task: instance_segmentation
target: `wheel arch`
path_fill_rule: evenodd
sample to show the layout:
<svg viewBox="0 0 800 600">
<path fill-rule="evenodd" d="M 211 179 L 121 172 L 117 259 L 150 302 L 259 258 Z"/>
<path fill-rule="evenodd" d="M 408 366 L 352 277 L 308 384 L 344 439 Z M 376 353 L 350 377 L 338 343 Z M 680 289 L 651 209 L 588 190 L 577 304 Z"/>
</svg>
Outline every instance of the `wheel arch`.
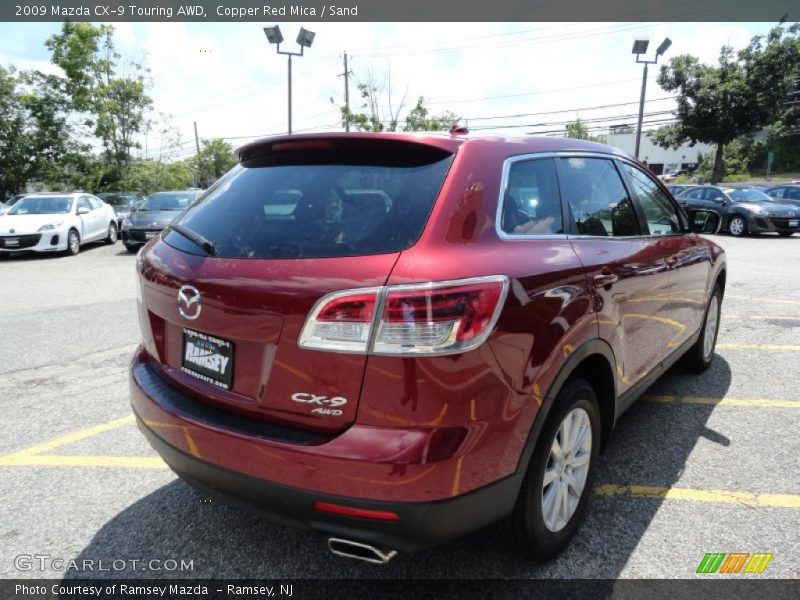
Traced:
<svg viewBox="0 0 800 600">
<path fill-rule="evenodd" d="M 575 349 L 569 356 L 550 385 L 535 418 L 527 439 L 517 467 L 517 473 L 523 473 L 527 468 L 542 429 L 554 406 L 556 397 L 567 383 L 577 378 L 585 379 L 593 388 L 598 399 L 601 421 L 601 452 L 605 449 L 614 427 L 616 415 L 617 395 L 615 370 L 616 360 L 611 346 L 605 341 L 597 338 L 586 341 Z"/>
</svg>

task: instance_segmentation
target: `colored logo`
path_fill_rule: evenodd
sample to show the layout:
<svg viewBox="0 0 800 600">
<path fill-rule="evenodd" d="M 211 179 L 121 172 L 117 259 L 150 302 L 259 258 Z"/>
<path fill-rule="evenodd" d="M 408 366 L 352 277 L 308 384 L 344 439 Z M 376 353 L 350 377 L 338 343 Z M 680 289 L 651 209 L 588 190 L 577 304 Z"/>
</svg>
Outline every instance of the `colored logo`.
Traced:
<svg viewBox="0 0 800 600">
<path fill-rule="evenodd" d="M 717 573 L 722 574 L 759 573 L 763 573 L 774 555 L 771 553 L 706 553 L 695 572 L 705 574 L 712 574 Z"/>
</svg>

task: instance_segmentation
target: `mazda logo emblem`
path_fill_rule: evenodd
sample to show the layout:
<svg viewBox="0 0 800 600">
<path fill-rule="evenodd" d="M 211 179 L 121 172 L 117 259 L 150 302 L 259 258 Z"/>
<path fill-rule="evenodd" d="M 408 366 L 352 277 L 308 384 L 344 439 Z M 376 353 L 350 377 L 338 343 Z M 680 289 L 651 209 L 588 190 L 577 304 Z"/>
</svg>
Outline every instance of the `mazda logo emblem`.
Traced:
<svg viewBox="0 0 800 600">
<path fill-rule="evenodd" d="M 13 233 L 11 234 L 15 233 L 15 229 L 10 229 L 10 233 Z"/>
<path fill-rule="evenodd" d="M 178 310 L 180 315 L 189 320 L 194 320 L 199 317 L 201 310 L 201 294 L 195 287 L 188 285 L 183 285 L 178 292 Z"/>
</svg>

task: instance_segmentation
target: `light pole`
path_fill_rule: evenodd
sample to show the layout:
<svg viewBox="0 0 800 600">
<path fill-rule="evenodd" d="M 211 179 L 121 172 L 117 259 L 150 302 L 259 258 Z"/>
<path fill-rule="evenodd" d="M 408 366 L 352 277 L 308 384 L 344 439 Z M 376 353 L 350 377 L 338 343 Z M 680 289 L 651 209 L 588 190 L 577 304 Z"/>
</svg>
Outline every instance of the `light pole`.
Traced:
<svg viewBox="0 0 800 600">
<path fill-rule="evenodd" d="M 277 54 L 288 55 L 288 134 L 292 134 L 292 56 L 303 56 L 305 47 L 311 47 L 315 36 L 315 33 L 301 27 L 300 31 L 296 40 L 300 47 L 300 52 L 280 51 L 280 45 L 284 40 L 280 29 L 277 25 L 273 27 L 265 27 L 264 32 L 270 44 L 276 44 Z"/>
<path fill-rule="evenodd" d="M 639 156 L 643 116 L 648 70 L 648 64 L 657 64 L 659 56 L 663 55 L 670 46 L 672 42 L 669 38 L 665 38 L 656 51 L 656 55 L 654 60 L 642 60 L 639 56 L 646 53 L 650 41 L 646 39 L 636 39 L 631 52 L 636 55 L 636 62 L 644 64 L 637 129 L 635 147 L 635 157 L 638 161 Z"/>
</svg>

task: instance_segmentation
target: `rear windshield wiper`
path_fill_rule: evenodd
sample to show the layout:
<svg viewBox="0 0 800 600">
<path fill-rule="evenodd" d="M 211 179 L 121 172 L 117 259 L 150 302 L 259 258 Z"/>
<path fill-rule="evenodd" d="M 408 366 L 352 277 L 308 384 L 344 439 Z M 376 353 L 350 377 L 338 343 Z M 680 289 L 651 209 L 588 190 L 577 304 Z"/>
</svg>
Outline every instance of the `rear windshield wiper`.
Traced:
<svg viewBox="0 0 800 600">
<path fill-rule="evenodd" d="M 178 224 L 169 224 L 170 228 L 188 239 L 207 252 L 211 256 L 217 256 L 217 251 L 213 243 L 200 234 L 190 230 Z"/>
</svg>

